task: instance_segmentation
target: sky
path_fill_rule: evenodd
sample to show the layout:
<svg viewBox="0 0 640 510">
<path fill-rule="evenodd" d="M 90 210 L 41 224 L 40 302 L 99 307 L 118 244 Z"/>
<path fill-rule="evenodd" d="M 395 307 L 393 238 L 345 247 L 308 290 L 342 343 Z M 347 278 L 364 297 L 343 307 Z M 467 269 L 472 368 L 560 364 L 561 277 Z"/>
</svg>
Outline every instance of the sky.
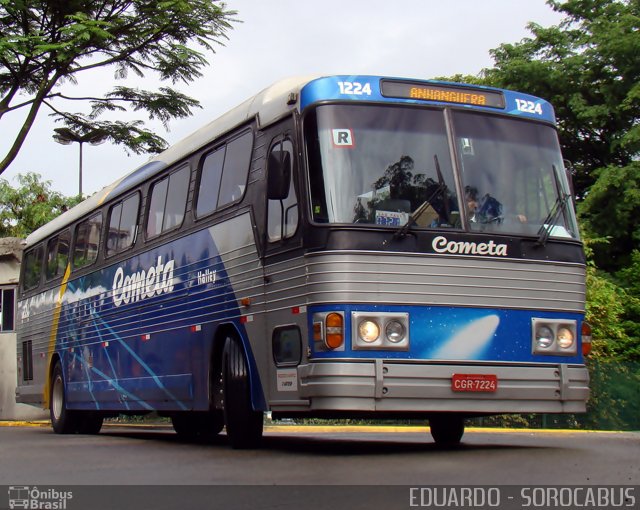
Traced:
<svg viewBox="0 0 640 510">
<path fill-rule="evenodd" d="M 176 88 L 200 101 L 202 107 L 189 118 L 170 121 L 168 132 L 158 121 L 146 123 L 171 144 L 176 142 L 276 81 L 285 77 L 309 74 L 365 74 L 424 79 L 457 74 L 477 75 L 482 69 L 493 65 L 489 51 L 503 43 L 515 43 L 531 35 L 525 26 L 531 21 L 547 27 L 556 24 L 562 18 L 541 0 L 316 0 L 226 0 L 227 8 L 239 12 L 236 17 L 240 20 L 228 34 L 229 39 L 206 57 L 210 64 L 204 71 L 204 76 L 189 85 L 178 84 Z M 53 129 L 62 125 L 55 124 L 43 107 L 18 157 L 1 176 L 17 186 L 16 175 L 32 171 L 50 181 L 53 189 L 69 197 L 78 193 L 79 144 L 64 146 L 52 140 Z M 83 145 L 83 193 L 89 196 L 146 162 L 150 155 L 128 155 L 122 146 L 106 143 L 99 146 Z M 163 84 L 153 78 L 116 80 L 111 69 L 99 69 L 80 75 L 77 86 L 67 82 L 59 89 L 67 95 L 79 96 L 109 91 L 115 85 L 135 86 L 152 90 Z M 3 157 L 14 138 L 23 115 L 17 113 L 2 119 L 0 126 L 0 149 Z M 148 120 L 139 113 L 127 117 Z M 79 106 L 74 105 L 71 111 L 79 111 Z"/>
</svg>

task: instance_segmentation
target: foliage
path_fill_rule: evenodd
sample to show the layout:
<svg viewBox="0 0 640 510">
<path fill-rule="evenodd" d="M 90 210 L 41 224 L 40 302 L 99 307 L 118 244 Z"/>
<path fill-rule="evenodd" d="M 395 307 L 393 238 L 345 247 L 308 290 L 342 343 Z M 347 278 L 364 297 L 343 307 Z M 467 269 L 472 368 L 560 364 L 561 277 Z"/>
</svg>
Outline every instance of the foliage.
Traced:
<svg viewBox="0 0 640 510">
<path fill-rule="evenodd" d="M 189 83 L 202 75 L 202 69 L 208 64 L 203 53 L 192 47 L 200 47 L 209 52 L 225 38 L 236 13 L 227 9 L 224 3 L 204 0 L 0 0 L 0 119 L 10 112 L 20 110 L 26 113 L 22 125 L 16 125 L 16 139 L 0 165 L 1 174 L 16 157 L 41 108 L 47 107 L 54 118 L 80 134 L 97 129 L 105 130 L 112 141 L 123 145 L 135 153 L 160 151 L 167 145 L 163 139 L 144 127 L 143 121 L 109 121 L 102 118 L 106 112 L 142 111 L 166 124 L 170 119 L 188 116 L 199 102 L 169 87 L 163 87 L 154 92 L 118 86 L 101 97 L 74 97 L 61 93 L 61 87 L 75 84 L 78 74 L 98 68 L 113 68 L 116 78 L 125 79 L 131 74 L 143 77 L 150 72 L 165 81 Z M 67 112 L 66 105 L 79 103 L 91 105 L 88 113 Z M 8 122 L 16 123 L 13 116 Z"/>
<path fill-rule="evenodd" d="M 568 0 L 563 2 L 548 0 L 548 4 L 555 10 L 567 15 L 559 25 L 547 28 L 531 23 L 528 27 L 534 36 L 515 44 L 503 44 L 492 52 L 495 62 L 494 68 L 483 70 L 485 83 L 525 91 L 549 100 L 554 105 L 558 119 L 560 139 L 564 156 L 572 161 L 576 169 L 575 184 L 577 196 L 582 197 L 598 177 L 597 169 L 614 166 L 626 167 L 640 154 L 640 52 L 640 3 L 636 0 Z"/>
<path fill-rule="evenodd" d="M 622 320 L 621 325 L 626 335 L 616 347 L 615 353 L 619 358 L 629 361 L 640 362 L 640 251 L 635 249 L 631 256 L 631 263 L 625 268 L 616 273 L 615 278 L 619 285 L 625 289 L 624 304 L 624 312 L 621 317 Z"/>
<path fill-rule="evenodd" d="M 16 188 L 12 187 L 6 179 L 0 179 L 0 237 L 12 237 L 25 238 L 32 232 L 78 203 L 79 197 L 68 198 L 52 190 L 50 181 L 42 181 L 40 175 L 34 172 L 16 176 L 20 186 Z"/>
<path fill-rule="evenodd" d="M 634 249 L 640 249 L 640 161 L 635 161 L 625 166 L 621 167 L 611 165 L 598 171 L 598 179 L 590 188 L 583 201 L 579 204 L 578 211 L 582 226 L 589 234 L 609 238 L 609 243 L 601 243 L 594 247 L 594 259 L 597 266 L 601 269 L 613 272 L 628 265 L 631 261 L 631 254 Z"/>
</svg>

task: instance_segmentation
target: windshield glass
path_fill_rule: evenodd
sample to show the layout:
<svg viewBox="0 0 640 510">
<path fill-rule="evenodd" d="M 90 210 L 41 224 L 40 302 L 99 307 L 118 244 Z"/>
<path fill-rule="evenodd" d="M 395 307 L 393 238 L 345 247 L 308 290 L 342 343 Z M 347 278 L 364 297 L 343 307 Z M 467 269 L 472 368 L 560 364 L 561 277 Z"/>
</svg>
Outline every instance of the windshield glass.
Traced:
<svg viewBox="0 0 640 510">
<path fill-rule="evenodd" d="M 475 231 L 487 231 L 535 235 L 542 229 L 547 230 L 550 236 L 578 238 L 578 233 L 571 201 L 564 198 L 570 193 L 556 133 L 552 127 L 532 122 L 453 110 L 452 114 L 456 145 L 469 227 Z"/>
<path fill-rule="evenodd" d="M 426 203 L 423 213 L 415 219 L 414 228 L 460 229 L 540 237 L 541 230 L 549 237 L 578 238 L 577 227 L 571 201 L 564 198 L 570 193 L 555 129 L 544 124 L 466 111 L 451 110 L 453 137 L 459 172 L 459 189 L 456 185 L 444 110 L 438 109 L 361 105 L 321 105 L 305 118 L 305 128 L 313 221 L 324 223 L 359 224 L 400 227 L 406 224 L 411 214 Z M 455 189 L 462 191 L 459 198 Z"/>
<path fill-rule="evenodd" d="M 416 221 L 417 226 L 449 228 L 460 222 L 450 154 L 442 112 L 435 110 L 344 105 L 319 106 L 305 121 L 309 158 L 313 219 L 318 222 L 372 224 L 397 227 L 405 224 L 411 213 L 426 201 L 430 204 Z"/>
</svg>

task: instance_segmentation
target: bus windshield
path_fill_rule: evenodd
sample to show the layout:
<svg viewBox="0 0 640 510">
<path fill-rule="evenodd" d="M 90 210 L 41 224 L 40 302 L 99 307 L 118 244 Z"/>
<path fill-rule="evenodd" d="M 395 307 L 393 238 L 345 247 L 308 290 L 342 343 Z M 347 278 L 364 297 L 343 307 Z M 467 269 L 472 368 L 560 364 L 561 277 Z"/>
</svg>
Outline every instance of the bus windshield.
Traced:
<svg viewBox="0 0 640 510">
<path fill-rule="evenodd" d="M 465 224 L 469 230 L 534 236 L 543 231 L 553 237 L 577 238 L 577 229 L 566 177 L 555 130 L 544 124 L 464 111 L 451 111 L 453 150 L 442 110 L 436 109 L 358 105 L 321 105 L 305 120 L 313 220 L 320 223 L 365 224 L 397 227 L 405 224 L 412 213 L 427 202 L 427 206 L 415 220 L 415 227 L 461 229 Z M 459 172 L 459 188 L 455 185 L 454 171 Z M 452 152 L 456 153 L 457 165 L 452 160 Z"/>
</svg>

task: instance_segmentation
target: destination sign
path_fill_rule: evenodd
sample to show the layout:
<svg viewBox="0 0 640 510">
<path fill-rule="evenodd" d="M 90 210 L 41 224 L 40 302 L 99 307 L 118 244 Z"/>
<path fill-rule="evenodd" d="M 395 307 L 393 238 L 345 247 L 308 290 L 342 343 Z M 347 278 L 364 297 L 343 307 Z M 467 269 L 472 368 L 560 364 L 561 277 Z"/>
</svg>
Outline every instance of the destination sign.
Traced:
<svg viewBox="0 0 640 510">
<path fill-rule="evenodd" d="M 472 88 L 452 86 L 383 80 L 382 85 L 382 95 L 386 97 L 453 103 L 496 108 L 504 108 L 505 104 L 504 96 L 501 92 Z"/>
</svg>

